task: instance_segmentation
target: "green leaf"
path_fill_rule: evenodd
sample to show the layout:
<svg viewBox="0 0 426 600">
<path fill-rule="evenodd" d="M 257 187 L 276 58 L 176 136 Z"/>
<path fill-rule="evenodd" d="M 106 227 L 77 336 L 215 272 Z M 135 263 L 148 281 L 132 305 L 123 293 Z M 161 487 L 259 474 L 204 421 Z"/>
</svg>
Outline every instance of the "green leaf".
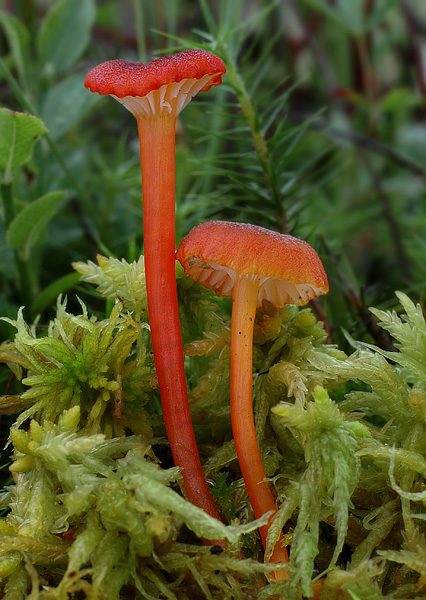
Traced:
<svg viewBox="0 0 426 600">
<path fill-rule="evenodd" d="M 83 54 L 90 40 L 90 31 L 95 18 L 95 5 L 94 0 L 62 0 L 53 5 L 44 21 L 37 38 L 37 48 L 39 57 L 43 61 L 46 74 L 51 75 L 63 73 Z"/>
<path fill-rule="evenodd" d="M 364 6 L 364 0 L 337 0 L 333 6 L 329 4 L 326 0 L 305 0 L 306 4 L 317 10 L 340 25 L 353 35 L 358 36 L 362 34 L 364 30 L 364 20 L 363 16 Z"/>
<path fill-rule="evenodd" d="M 85 112 L 100 100 L 100 96 L 96 94 L 92 94 L 88 93 L 83 84 L 83 77 L 80 75 L 72 75 L 54 86 L 48 91 L 41 105 L 40 115 L 47 127 L 50 135 L 53 140 L 57 140 L 62 136 L 81 119 Z"/>
<path fill-rule="evenodd" d="M 351 32 L 355 35 L 360 35 L 363 33 L 364 25 L 364 17 L 363 13 L 365 4 L 364 0 L 337 0 L 336 5 L 336 9 L 337 15 L 343 25 Z"/>
<path fill-rule="evenodd" d="M 48 306 L 59 296 L 75 286 L 81 278 L 80 274 L 76 273 L 70 273 L 58 279 L 42 290 L 35 299 L 31 306 L 32 314 L 36 315 L 44 310 Z"/>
<path fill-rule="evenodd" d="M 398 0 L 384 0 L 375 7 L 372 8 L 367 18 L 365 30 L 369 31 L 379 24 L 387 15 L 391 10 L 398 8 Z"/>
<path fill-rule="evenodd" d="M 19 75 L 24 82 L 26 78 L 26 66 L 29 62 L 29 51 L 30 39 L 28 30 L 22 22 L 20 21 L 12 14 L 0 11 L 0 23 L 5 35 Z"/>
<path fill-rule="evenodd" d="M 200 0 L 200 8 L 210 33 L 214 36 L 217 32 L 217 28 L 216 23 L 210 8 L 207 3 L 206 0 Z"/>
<path fill-rule="evenodd" d="M 414 163 L 418 165 L 422 168 L 426 168 L 425 126 L 420 122 L 415 120 L 413 121 L 408 121 L 396 130 L 396 135 L 395 146 L 398 150 L 399 154 L 406 157 Z"/>
<path fill-rule="evenodd" d="M 421 97 L 416 95 L 412 89 L 403 87 L 397 87 L 390 90 L 381 100 L 379 104 L 379 110 L 383 112 L 395 112 L 410 109 L 422 105 L 424 101 Z"/>
<path fill-rule="evenodd" d="M 5 171 L 4 182 L 6 183 L 10 182 L 12 170 L 28 161 L 31 158 L 33 147 L 40 137 L 47 132 L 47 130 L 41 120 L 34 116 L 12 111 L 5 108 L 0 108 L 0 169 Z"/>
<path fill-rule="evenodd" d="M 47 194 L 39 198 L 27 206 L 14 218 L 7 231 L 6 239 L 9 245 L 15 250 L 23 250 L 27 254 L 30 249 L 38 240 L 44 231 L 45 228 L 54 215 L 59 202 L 65 197 L 65 191 L 55 191 Z"/>
<path fill-rule="evenodd" d="M 16 279 L 16 269 L 13 252 L 10 247 L 6 242 L 6 235 L 5 226 L 4 222 L 0 218 L 0 273 L 8 278 L 12 279 Z M 2 312 L 0 305 L 0 313 Z"/>
</svg>

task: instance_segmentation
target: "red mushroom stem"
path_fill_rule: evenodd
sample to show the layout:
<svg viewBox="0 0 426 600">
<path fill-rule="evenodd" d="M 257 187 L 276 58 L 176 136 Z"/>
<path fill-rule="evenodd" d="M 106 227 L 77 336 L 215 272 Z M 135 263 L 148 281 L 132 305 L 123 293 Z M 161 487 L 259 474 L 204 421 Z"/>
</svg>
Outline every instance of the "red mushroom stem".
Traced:
<svg viewBox="0 0 426 600">
<path fill-rule="evenodd" d="M 233 435 L 238 459 L 242 474 L 256 519 L 273 510 L 267 525 L 259 528 L 264 548 L 266 548 L 266 539 L 273 515 L 276 511 L 276 504 L 270 487 L 266 480 L 266 476 L 257 440 L 254 422 L 252 399 L 252 377 L 253 333 L 256 310 L 258 300 L 259 282 L 259 276 L 241 276 L 236 279 L 234 286 L 234 300 L 232 314 L 231 341 L 231 414 Z M 282 546 L 282 532 L 270 558 L 270 562 L 283 563 L 288 562 L 288 556 L 287 549 Z M 284 569 L 275 572 L 275 579 L 288 579 L 288 571 Z"/>
<path fill-rule="evenodd" d="M 137 120 L 140 143 L 143 197 L 145 267 L 148 308 L 154 357 L 159 383 L 165 425 L 175 464 L 181 467 L 185 490 L 189 500 L 215 518 L 220 518 L 204 477 L 199 457 L 189 409 L 179 319 L 175 272 L 175 125 L 178 114 L 199 91 L 207 91 L 211 86 L 220 84 L 222 75 L 227 71 L 223 61 L 215 55 L 203 50 L 191 49 L 166 57 L 162 57 L 145 64 L 123 60 L 107 61 L 93 68 L 86 77 L 85 86 L 102 95 L 110 94 L 130 111 Z"/>
<path fill-rule="evenodd" d="M 167 116 L 163 114 L 159 117 L 137 117 L 140 145 L 144 214 L 144 256 L 148 309 L 154 358 L 159 383 L 164 422 L 175 464 L 181 466 L 186 494 L 191 502 L 219 520 L 218 512 L 204 476 L 199 456 L 188 403 L 182 342 L 180 332 L 175 269 L 175 116 Z M 215 540 L 215 545 L 222 542 Z"/>
</svg>

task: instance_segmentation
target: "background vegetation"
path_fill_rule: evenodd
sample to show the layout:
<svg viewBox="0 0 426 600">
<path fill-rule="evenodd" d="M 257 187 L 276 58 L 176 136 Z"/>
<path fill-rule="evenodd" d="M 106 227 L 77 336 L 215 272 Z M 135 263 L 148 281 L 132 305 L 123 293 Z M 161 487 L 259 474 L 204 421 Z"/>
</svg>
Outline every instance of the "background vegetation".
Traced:
<svg viewBox="0 0 426 600">
<path fill-rule="evenodd" d="M 13 3 L 3 2 L 1 48 L 2 106 L 38 116 L 48 131 L 37 144 L 31 158 L 2 178 L 3 186 L 12 184 L 16 211 L 49 192 L 64 192 L 51 210 L 49 227 L 18 243 L 17 257 L 1 233 L 2 312 L 12 316 L 23 303 L 31 317 L 47 308 L 56 294 L 74 281 L 61 279 L 71 272 L 71 261 L 95 256 L 98 251 L 132 260 L 142 251 L 140 181 L 135 126 L 131 116 L 112 100 L 88 93 L 81 84 L 91 66 L 112 57 L 144 60 L 182 45 L 204 43 L 224 57 L 235 68 L 221 87 L 199 97 L 181 116 L 178 134 L 177 239 L 202 219 L 214 217 L 255 222 L 308 239 L 322 253 L 333 290 L 327 299 L 327 318 L 334 328 L 362 329 L 363 307 L 392 301 L 394 289 L 404 289 L 421 296 L 424 276 L 424 97 L 425 87 L 421 47 L 426 16 L 422 2 L 366 1 L 256 1 L 217 3 L 191 1 L 99 2 L 78 0 L 67 8 L 67 3 L 22 1 Z M 51 294 L 45 289 L 57 282 Z"/>
<path fill-rule="evenodd" d="M 0 4 L 0 164 L 2 210 L 0 224 L 0 313 L 14 320 L 21 305 L 28 323 L 38 317 L 41 332 L 55 312 L 56 296 L 66 292 L 70 312 L 80 312 L 77 295 L 100 317 L 108 316 L 111 306 L 81 282 L 70 264 L 104 255 L 135 261 L 143 251 L 139 152 L 134 118 L 115 101 L 89 93 L 82 84 L 90 67 L 110 58 L 142 60 L 196 44 L 218 53 L 226 61 L 228 73 L 220 87 L 198 96 L 180 117 L 177 132 L 177 208 L 176 235 L 178 240 L 200 221 L 213 218 L 251 222 L 307 239 L 320 253 L 330 280 L 330 294 L 311 306 L 325 325 L 330 340 L 349 353 L 348 336 L 374 344 L 386 351 L 394 349 L 387 333 L 378 327 L 368 307 L 388 309 L 399 305 L 393 291 L 401 290 L 423 305 L 426 259 L 425 178 L 426 174 L 425 75 L 426 8 L 422 0 L 138 0 L 119 2 L 107 0 L 3 0 Z M 5 395 L 22 389 L 6 367 L 0 371 L 0 388 Z M 15 329 L 6 322 L 0 324 L 1 339 L 13 339 Z M 39 119 L 21 121 L 9 110 L 30 114 Z M 3 417 L 2 432 L 6 440 L 11 417 Z"/>
</svg>

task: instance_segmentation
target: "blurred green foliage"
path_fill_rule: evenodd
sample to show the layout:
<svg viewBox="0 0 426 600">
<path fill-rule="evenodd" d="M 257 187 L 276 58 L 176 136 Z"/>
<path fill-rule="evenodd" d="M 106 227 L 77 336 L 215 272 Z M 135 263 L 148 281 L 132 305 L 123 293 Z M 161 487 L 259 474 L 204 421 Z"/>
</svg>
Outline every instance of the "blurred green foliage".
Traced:
<svg viewBox="0 0 426 600">
<path fill-rule="evenodd" d="M 84 76 L 93 65 L 109 58 L 146 59 L 179 47 L 201 44 L 223 56 L 229 72 L 222 86 L 198 97 L 180 117 L 177 140 L 177 239 L 202 220 L 213 217 L 250 221 L 309 239 L 324 259 L 334 293 L 327 298 L 327 316 L 341 343 L 340 326 L 361 335 L 371 327 L 364 306 L 390 303 L 394 288 L 423 293 L 425 221 L 423 212 L 425 167 L 423 74 L 421 49 L 425 11 L 421 2 L 307 0 L 303 2 L 263 0 L 220 2 L 168 0 L 120 3 L 86 1 L 4 2 L 0 13 L 1 101 L 4 108 L 37 116 L 48 130 L 32 147 L 18 146 L 22 156 L 2 167 L 3 230 L 1 234 L 1 306 L 11 317 L 22 304 L 31 318 L 51 305 L 55 296 L 77 282 L 67 277 L 71 261 L 92 258 L 99 252 L 134 261 L 143 247 L 137 132 L 131 117 L 109 98 L 102 98 L 83 89 Z M 20 231 L 21 242 L 12 240 L 20 222 L 16 222 L 5 243 L 5 230 L 20 211 L 46 194 L 62 191 L 65 197 L 34 226 L 38 232 Z M 2 110 L 2 144 L 6 144 L 6 110 Z M 55 283 L 54 293 L 44 292 Z"/>
</svg>

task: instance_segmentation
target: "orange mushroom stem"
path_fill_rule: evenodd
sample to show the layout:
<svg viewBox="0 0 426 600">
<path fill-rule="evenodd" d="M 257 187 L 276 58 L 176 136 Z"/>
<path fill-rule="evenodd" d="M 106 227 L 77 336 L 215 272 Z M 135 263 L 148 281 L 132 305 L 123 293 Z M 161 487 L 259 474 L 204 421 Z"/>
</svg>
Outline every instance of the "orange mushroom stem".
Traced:
<svg viewBox="0 0 426 600">
<path fill-rule="evenodd" d="M 89 72 L 85 80 L 85 86 L 102 95 L 109 94 L 125 106 L 136 117 L 139 134 L 142 176 L 144 252 L 148 310 L 154 358 L 159 384 L 165 425 L 175 464 L 181 467 L 186 494 L 192 503 L 202 508 L 209 514 L 219 519 L 219 515 L 203 474 L 189 409 L 178 309 L 175 269 L 175 127 L 177 116 L 196 94 L 221 83 L 221 77 L 226 71 L 223 60 L 211 53 L 197 48 L 154 60 L 147 64 L 114 59 L 101 64 Z"/>
<path fill-rule="evenodd" d="M 210 221 L 197 226 L 182 240 L 176 255 L 188 276 L 222 296 L 233 299 L 231 334 L 231 414 L 233 435 L 238 459 L 255 517 L 259 517 L 272 510 L 268 523 L 259 529 L 263 544 L 266 550 L 267 535 L 276 507 L 271 484 L 267 481 L 256 436 L 253 413 L 252 396 L 252 365 L 253 331 L 257 307 L 262 305 L 263 300 L 270 300 L 277 308 L 290 304 L 304 305 L 312 298 L 328 292 L 327 278 L 319 257 L 309 244 L 292 236 L 281 234 L 253 225 L 215 221 Z M 270 557 L 270 562 L 281 563 L 288 562 L 287 549 L 282 547 L 282 533 Z M 275 579 L 289 578 L 285 568 L 275 571 Z"/>
</svg>

